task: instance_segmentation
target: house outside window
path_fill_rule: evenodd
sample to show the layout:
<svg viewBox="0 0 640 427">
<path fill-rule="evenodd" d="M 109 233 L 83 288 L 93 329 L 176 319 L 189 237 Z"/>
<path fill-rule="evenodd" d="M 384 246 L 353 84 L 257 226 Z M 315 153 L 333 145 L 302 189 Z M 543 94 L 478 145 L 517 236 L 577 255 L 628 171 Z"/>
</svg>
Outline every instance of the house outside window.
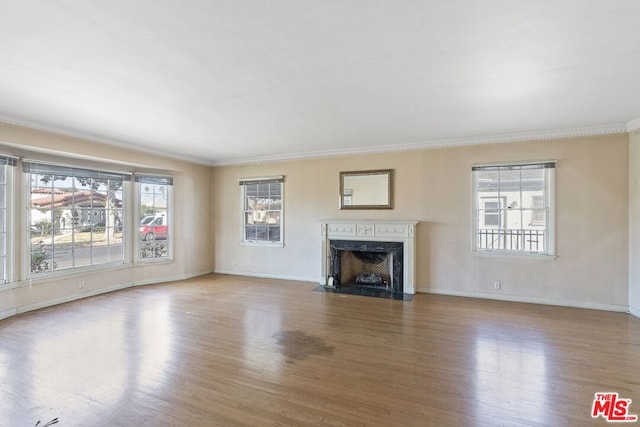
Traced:
<svg viewBox="0 0 640 427">
<path fill-rule="evenodd" d="M 139 196 L 138 234 L 139 240 L 139 260 L 145 260 L 170 258 L 171 228 L 170 218 L 171 192 L 174 178 L 158 176 L 144 176 L 136 175 L 135 179 Z"/>
<path fill-rule="evenodd" d="M 531 195 L 531 204 L 533 208 L 531 219 L 531 225 L 544 225 L 545 217 L 545 209 L 544 196 L 540 195 Z"/>
<path fill-rule="evenodd" d="M 483 221 L 484 227 L 489 228 L 493 227 L 498 229 L 500 226 L 504 226 L 504 222 L 503 209 L 506 199 L 504 197 L 496 198 L 481 198 L 481 204 L 483 208 Z"/>
<path fill-rule="evenodd" d="M 30 275 L 114 263 L 124 263 L 123 241 L 124 215 L 123 184 L 131 178 L 126 174 L 59 166 L 39 163 L 22 162 L 29 189 Z"/>
<path fill-rule="evenodd" d="M 553 186 L 555 162 L 544 162 L 543 163 L 472 166 L 474 188 L 474 252 L 523 253 L 554 255 L 554 231 Z"/>
<path fill-rule="evenodd" d="M 284 176 L 263 178 L 242 178 L 239 182 L 242 189 L 243 211 L 243 228 L 242 232 L 243 243 L 248 244 L 283 245 L 283 239 L 282 227 L 283 221 L 283 188 Z"/>
</svg>

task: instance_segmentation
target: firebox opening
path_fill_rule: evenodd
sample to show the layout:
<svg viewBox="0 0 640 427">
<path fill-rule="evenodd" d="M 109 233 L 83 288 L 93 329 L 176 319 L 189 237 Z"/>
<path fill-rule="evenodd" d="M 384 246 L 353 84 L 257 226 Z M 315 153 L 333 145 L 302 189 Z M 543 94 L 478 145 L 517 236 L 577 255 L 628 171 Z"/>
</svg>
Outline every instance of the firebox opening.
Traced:
<svg viewBox="0 0 640 427">
<path fill-rule="evenodd" d="M 392 266 L 391 261 L 392 255 L 389 253 L 358 251 L 350 251 L 346 250 L 341 252 L 341 282 L 343 285 L 354 284 L 358 286 L 385 288 L 392 286 L 392 275 L 391 277 Z"/>
<path fill-rule="evenodd" d="M 331 253 L 330 274 L 335 287 L 347 287 L 370 288 L 385 291 L 399 293 L 403 293 L 403 244 L 398 242 L 359 241 L 334 240 L 330 242 Z"/>
</svg>

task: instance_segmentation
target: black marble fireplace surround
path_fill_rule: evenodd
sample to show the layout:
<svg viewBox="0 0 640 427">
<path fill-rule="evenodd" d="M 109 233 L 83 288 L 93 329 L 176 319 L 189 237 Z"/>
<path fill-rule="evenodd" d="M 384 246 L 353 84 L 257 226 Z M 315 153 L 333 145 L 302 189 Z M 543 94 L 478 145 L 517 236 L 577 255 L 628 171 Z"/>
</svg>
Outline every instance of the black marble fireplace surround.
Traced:
<svg viewBox="0 0 640 427">
<path fill-rule="evenodd" d="M 336 289 L 345 288 L 363 288 L 355 283 L 342 283 L 341 276 L 341 267 L 342 251 L 348 251 L 352 252 L 361 259 L 374 258 L 380 254 L 392 254 L 392 272 L 389 287 L 382 285 L 379 290 L 371 286 L 367 286 L 370 291 L 377 292 L 383 291 L 393 294 L 403 294 L 403 242 L 397 242 L 362 241 L 352 240 L 330 240 L 330 273 L 333 278 L 333 284 Z"/>
</svg>

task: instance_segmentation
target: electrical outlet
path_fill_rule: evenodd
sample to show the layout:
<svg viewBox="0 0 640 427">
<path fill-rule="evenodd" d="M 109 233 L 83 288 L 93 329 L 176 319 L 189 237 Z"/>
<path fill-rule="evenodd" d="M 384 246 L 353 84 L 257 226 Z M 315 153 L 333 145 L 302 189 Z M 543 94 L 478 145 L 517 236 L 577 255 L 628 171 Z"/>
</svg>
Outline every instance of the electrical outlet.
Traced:
<svg viewBox="0 0 640 427">
<path fill-rule="evenodd" d="M 501 285 L 500 281 L 494 281 L 494 289 L 497 290 L 501 289 Z"/>
<path fill-rule="evenodd" d="M 84 289 L 85 287 L 85 283 L 84 281 L 80 281 L 78 286 L 80 290 L 81 289 Z"/>
</svg>

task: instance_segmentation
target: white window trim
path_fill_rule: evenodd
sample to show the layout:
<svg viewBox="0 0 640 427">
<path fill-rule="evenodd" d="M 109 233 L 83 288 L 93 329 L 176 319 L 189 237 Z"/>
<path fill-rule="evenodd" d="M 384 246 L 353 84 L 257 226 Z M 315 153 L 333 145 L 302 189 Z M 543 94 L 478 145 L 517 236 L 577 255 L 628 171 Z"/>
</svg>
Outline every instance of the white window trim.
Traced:
<svg viewBox="0 0 640 427">
<path fill-rule="evenodd" d="M 549 208 L 547 212 L 548 219 L 545 236 L 547 244 L 547 252 L 535 252 L 519 251 L 499 249 L 478 249 L 478 218 L 479 210 L 477 193 L 478 193 L 477 181 L 473 170 L 471 170 L 472 206 L 473 211 L 471 217 L 471 250 L 473 255 L 477 257 L 492 257 L 508 259 L 522 259 L 555 260 L 557 257 L 555 243 L 555 170 L 557 166 L 557 160 L 543 160 L 539 161 L 528 161 L 524 162 L 518 161 L 481 164 L 472 164 L 470 168 L 477 167 L 506 166 L 513 165 L 532 165 L 544 163 L 554 163 L 556 167 L 550 168 L 545 168 L 545 200 Z"/>
<path fill-rule="evenodd" d="M 14 190 L 16 171 L 19 167 L 17 166 L 5 166 L 5 253 L 5 263 L 4 280 L 0 278 L 0 289 L 8 286 L 16 280 L 16 273 L 15 269 L 16 255 L 15 247 L 16 243 L 15 223 L 16 205 L 16 200 L 14 196 Z"/>
<path fill-rule="evenodd" d="M 537 253 L 521 251 L 499 250 L 478 250 L 473 252 L 473 256 L 479 258 L 495 258 L 515 260 L 550 261 L 557 259 L 557 255 L 552 255 L 544 253 Z"/>
<path fill-rule="evenodd" d="M 274 176 L 242 178 L 238 180 L 241 188 L 240 195 L 240 203 L 241 219 L 240 224 L 241 246 L 258 247 L 278 247 L 283 248 L 285 245 L 284 224 L 285 218 L 284 212 L 285 196 L 284 175 L 278 175 Z M 245 188 L 242 184 L 243 182 L 252 181 L 261 181 L 276 180 L 280 180 L 281 190 L 280 226 L 280 242 L 275 242 L 259 240 L 248 240 L 245 238 L 246 234 L 245 225 L 244 209 L 245 195 Z"/>
<path fill-rule="evenodd" d="M 132 182 L 133 189 L 131 192 L 135 201 L 130 204 L 132 210 L 129 214 L 131 219 L 132 237 L 133 242 L 129 245 L 133 248 L 133 257 L 134 263 L 146 264 L 165 263 L 173 262 L 174 258 L 174 245 L 173 238 L 174 232 L 173 209 L 173 186 L 176 184 L 168 185 L 168 207 L 167 211 L 169 220 L 169 225 L 167 233 L 167 257 L 142 258 L 140 255 L 141 245 L 141 240 L 139 234 L 140 223 L 141 195 L 140 185 L 135 180 L 135 173 Z M 157 176 L 166 176 L 159 173 Z M 152 174 L 144 174 L 147 176 L 152 176 Z"/>
<path fill-rule="evenodd" d="M 30 226 L 31 188 L 31 183 L 28 177 L 29 173 L 24 172 L 22 162 L 40 163 L 53 166 L 68 167 L 74 169 L 84 169 L 88 171 L 95 171 L 110 172 L 133 176 L 130 172 L 114 170 L 108 167 L 102 167 L 88 166 L 78 159 L 68 158 L 66 162 L 52 162 L 45 159 L 36 158 L 32 159 L 22 157 L 17 166 L 18 170 L 15 174 L 17 183 L 14 187 L 22 186 L 22 199 L 16 219 L 16 226 L 21 227 L 23 236 L 21 244 L 22 261 L 20 268 L 20 278 L 14 277 L 15 282 L 27 280 L 31 283 L 42 278 L 63 277 L 69 275 L 86 273 L 95 270 L 125 266 L 130 263 L 130 258 L 127 253 L 127 234 L 126 223 L 123 229 L 123 261 L 113 261 L 97 264 L 62 269 L 49 272 L 42 272 L 35 275 L 31 272 L 30 263 L 32 246 L 30 232 L 23 232 Z M 131 181 L 122 180 L 123 215 L 126 215 L 129 196 L 131 195 Z"/>
</svg>

